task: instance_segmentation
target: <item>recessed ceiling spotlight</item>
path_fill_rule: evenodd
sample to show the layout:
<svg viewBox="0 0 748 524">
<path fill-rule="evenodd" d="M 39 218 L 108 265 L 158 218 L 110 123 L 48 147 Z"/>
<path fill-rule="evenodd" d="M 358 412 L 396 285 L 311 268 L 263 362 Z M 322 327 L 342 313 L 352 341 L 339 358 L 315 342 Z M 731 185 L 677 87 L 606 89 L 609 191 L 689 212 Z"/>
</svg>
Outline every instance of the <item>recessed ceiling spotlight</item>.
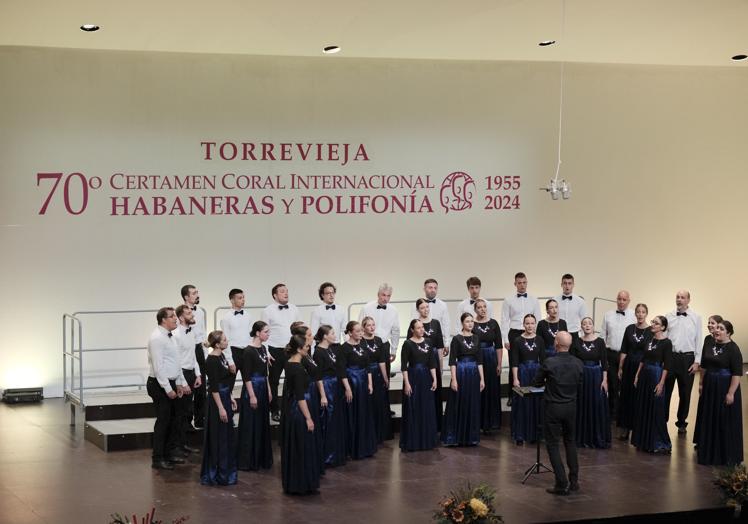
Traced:
<svg viewBox="0 0 748 524">
<path fill-rule="evenodd" d="M 84 24 L 80 26 L 80 30 L 87 32 L 94 32 L 99 30 L 101 28 L 97 25 L 93 24 Z"/>
<path fill-rule="evenodd" d="M 733 56 L 730 58 L 734 61 L 744 61 L 744 60 L 748 59 L 748 55 L 744 54 L 739 54 L 734 56 Z"/>
<path fill-rule="evenodd" d="M 341 48 L 339 46 L 335 45 L 328 45 L 330 46 L 325 46 L 323 49 L 323 53 L 326 54 L 335 54 L 339 52 L 340 52 Z"/>
<path fill-rule="evenodd" d="M 538 45 L 542 47 L 549 46 L 554 44 L 557 42 L 554 40 L 546 40 L 539 42 L 539 44 Z"/>
</svg>

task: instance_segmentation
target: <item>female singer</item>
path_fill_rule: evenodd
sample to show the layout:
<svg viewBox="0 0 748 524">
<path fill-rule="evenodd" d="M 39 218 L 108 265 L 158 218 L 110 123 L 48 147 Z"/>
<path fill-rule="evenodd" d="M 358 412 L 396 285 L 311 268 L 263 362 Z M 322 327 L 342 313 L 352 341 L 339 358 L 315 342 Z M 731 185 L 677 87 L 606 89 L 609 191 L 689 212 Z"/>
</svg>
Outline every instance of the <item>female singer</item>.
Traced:
<svg viewBox="0 0 748 524">
<path fill-rule="evenodd" d="M 672 364 L 672 344 L 666 335 L 668 320 L 663 316 L 657 316 L 652 320 L 650 328 L 653 335 L 645 350 L 634 380 L 634 384 L 637 389 L 637 402 L 635 413 L 634 426 L 631 439 L 632 444 L 642 450 L 659 454 L 671 454 L 671 442 L 667 429 L 664 394 L 666 377 Z"/>
<path fill-rule="evenodd" d="M 532 314 L 526 314 L 523 320 L 524 332 L 510 343 L 509 359 L 514 387 L 531 386 L 534 378 L 540 365 L 546 358 L 545 344 L 542 338 L 536 335 L 536 317 Z M 539 436 L 539 428 L 542 424 L 542 410 L 541 399 L 538 395 L 522 396 L 515 393 L 512 402 L 511 430 L 512 438 L 517 445 L 522 445 L 526 442 L 535 443 Z"/>
<path fill-rule="evenodd" d="M 321 325 L 315 336 L 316 345 L 314 355 L 314 360 L 320 371 L 327 401 L 327 407 L 323 410 L 320 418 L 323 447 L 323 457 L 325 466 L 330 467 L 340 466 L 346 463 L 347 450 L 346 445 L 346 425 L 342 379 L 346 375 L 340 365 L 338 338 L 337 334 L 330 325 Z"/>
<path fill-rule="evenodd" d="M 448 356 L 448 350 L 445 346 L 445 342 L 441 323 L 437 320 L 431 318 L 430 307 L 429 302 L 423 298 L 416 301 L 416 310 L 419 316 L 418 320 L 421 322 L 424 328 L 424 337 L 428 340 L 434 354 L 436 365 L 435 371 L 437 378 L 437 387 L 434 393 L 434 400 L 436 417 L 437 431 L 441 431 L 442 427 L 443 413 L 442 374 L 442 357 Z M 413 334 L 408 330 L 408 339 Z"/>
<path fill-rule="evenodd" d="M 481 394 L 481 428 L 485 434 L 489 434 L 493 430 L 500 429 L 501 423 L 500 376 L 502 367 L 503 347 L 501 331 L 497 321 L 488 317 L 488 310 L 486 301 L 479 298 L 474 302 L 474 309 L 476 313 L 473 332 L 478 336 L 482 353 L 485 382 L 485 387 Z"/>
<path fill-rule="evenodd" d="M 347 342 L 343 343 L 340 355 L 341 365 L 345 370 L 345 376 L 342 380 L 345 391 L 348 441 L 347 446 L 348 455 L 357 460 L 373 456 L 377 449 L 377 438 L 375 432 L 372 402 L 373 382 L 369 369 L 369 360 L 368 351 L 362 347 L 363 328 L 359 322 L 350 320 L 346 326 L 346 333 L 349 337 Z"/>
<path fill-rule="evenodd" d="M 403 344 L 401 356 L 403 387 L 402 421 L 400 435 L 400 447 L 403 452 L 422 450 L 428 450 L 436 447 L 438 440 L 438 433 L 436 425 L 436 415 L 433 407 L 434 403 L 432 398 L 437 388 L 436 362 L 431 342 L 425 335 L 423 324 L 419 319 L 412 319 L 408 331 L 412 335 Z"/>
<path fill-rule="evenodd" d="M 451 340 L 449 361 L 451 376 L 450 390 L 445 413 L 441 438 L 444 445 L 449 446 L 473 446 L 478 444 L 480 440 L 480 394 L 485 388 L 483 365 L 483 357 L 478 336 L 473 334 L 474 318 L 471 313 L 466 312 L 461 315 L 462 331 Z"/>
<path fill-rule="evenodd" d="M 554 342 L 557 331 L 568 331 L 567 325 L 565 320 L 559 318 L 558 311 L 558 302 L 554 299 L 548 299 L 545 305 L 547 315 L 546 319 L 540 320 L 537 325 L 537 334 L 543 339 L 547 356 L 551 356 L 555 355 L 555 347 Z"/>
<path fill-rule="evenodd" d="M 235 379 L 235 375 L 229 371 L 228 363 L 223 353 L 228 346 L 228 341 L 222 331 L 212 331 L 208 337 L 208 343 L 212 350 L 206 358 L 206 368 L 210 397 L 207 412 L 207 423 L 205 428 L 203 458 L 201 470 L 201 484 L 208 485 L 228 485 L 237 483 L 236 446 L 233 419 L 233 415 L 237 407 L 231 393 L 231 389 Z"/>
<path fill-rule="evenodd" d="M 305 369 L 310 379 L 309 386 L 309 394 L 308 405 L 311 416 L 316 428 L 320 428 L 321 412 L 327 407 L 328 403 L 320 370 L 312 358 L 310 353 L 308 352 L 302 357 L 301 362 Z M 300 321 L 296 321 L 291 324 L 290 329 L 292 336 L 299 336 L 303 337 L 307 345 L 311 348 L 313 337 L 310 328 Z M 323 440 L 321 431 L 315 431 L 315 438 L 318 450 L 317 455 L 320 460 L 319 468 L 320 474 L 324 474 Z"/>
<path fill-rule="evenodd" d="M 709 332 L 704 339 L 704 341 L 701 354 L 704 355 L 704 352 L 715 345 L 714 331 L 718 323 L 723 322 L 723 317 L 719 315 L 713 315 L 708 318 L 707 328 Z M 699 425 L 699 418 L 697 417 L 694 433 L 693 442 L 698 448 L 698 443 L 696 437 L 700 430 Z M 700 373 L 699 388 L 699 406 L 702 404 L 701 395 L 703 391 L 703 373 Z"/>
<path fill-rule="evenodd" d="M 732 324 L 726 320 L 721 320 L 714 328 L 712 333 L 714 344 L 704 349 L 701 360 L 700 393 L 694 442 L 697 446 L 698 464 L 719 466 L 740 464 L 743 460 L 742 406 L 740 387 L 740 381 L 742 374 L 742 355 L 740 349 L 730 338 L 735 333 Z"/>
<path fill-rule="evenodd" d="M 261 468 L 268 469 L 272 466 L 273 462 L 270 428 L 270 419 L 269 402 L 272 397 L 268 381 L 268 351 L 264 344 L 269 338 L 269 327 L 264 321 L 256 321 L 250 330 L 251 342 L 243 351 L 243 359 L 241 371 L 241 375 L 244 382 L 240 402 L 240 412 L 238 436 L 238 456 L 237 460 L 239 469 L 255 471 Z"/>
<path fill-rule="evenodd" d="M 635 308 L 636 324 L 629 325 L 624 332 L 621 348 L 618 374 L 620 389 L 620 394 L 618 410 L 617 426 L 622 430 L 618 438 L 627 442 L 633 428 L 636 403 L 636 389 L 634 385 L 634 379 L 645 350 L 653 336 L 647 320 L 648 310 L 647 304 L 639 303 Z"/>
<path fill-rule="evenodd" d="M 389 352 L 380 337 L 375 336 L 376 325 L 373 318 L 367 316 L 360 321 L 363 328 L 362 347 L 366 347 L 369 357 L 369 371 L 372 378 L 373 389 L 372 398 L 372 404 L 375 432 L 378 444 L 393 438 L 392 420 L 390 411 L 389 392 L 389 375 L 385 364 L 389 361 Z"/>
<path fill-rule="evenodd" d="M 310 348 L 303 336 L 293 335 L 285 349 L 287 360 L 284 368 L 285 372 L 284 391 L 283 397 L 284 407 L 281 418 L 281 458 L 282 484 L 284 492 L 290 494 L 304 494 L 317 492 L 319 486 L 320 470 L 317 443 L 315 437 L 315 427 L 309 407 L 310 393 L 310 378 L 302 363 L 302 359 L 307 356 Z"/>
<path fill-rule="evenodd" d="M 586 316 L 581 322 L 582 336 L 579 340 L 578 345 L 572 349 L 572 353 L 582 361 L 584 365 L 582 382 L 577 399 L 576 428 L 576 439 L 578 447 L 607 448 L 611 447 L 611 433 L 607 381 L 608 363 L 604 339 L 596 336 L 592 319 Z"/>
</svg>

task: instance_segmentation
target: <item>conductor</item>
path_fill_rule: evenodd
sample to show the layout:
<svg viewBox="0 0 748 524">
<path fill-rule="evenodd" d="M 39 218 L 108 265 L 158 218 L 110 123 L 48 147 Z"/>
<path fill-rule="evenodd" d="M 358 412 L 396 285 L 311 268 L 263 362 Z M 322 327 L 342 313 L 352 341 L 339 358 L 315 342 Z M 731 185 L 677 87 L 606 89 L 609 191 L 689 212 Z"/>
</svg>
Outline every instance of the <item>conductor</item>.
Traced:
<svg viewBox="0 0 748 524">
<path fill-rule="evenodd" d="M 533 385 L 537 387 L 545 386 L 544 401 L 544 434 L 548 453 L 555 476 L 555 485 L 545 491 L 552 494 L 564 496 L 579 489 L 578 479 L 579 471 L 575 435 L 577 391 L 583 375 L 583 363 L 569 352 L 572 339 L 567 331 L 559 331 L 555 338 L 556 356 L 545 360 L 537 373 Z M 566 454 L 566 460 L 569 470 L 568 479 L 559 450 L 559 440 L 563 437 Z"/>
</svg>

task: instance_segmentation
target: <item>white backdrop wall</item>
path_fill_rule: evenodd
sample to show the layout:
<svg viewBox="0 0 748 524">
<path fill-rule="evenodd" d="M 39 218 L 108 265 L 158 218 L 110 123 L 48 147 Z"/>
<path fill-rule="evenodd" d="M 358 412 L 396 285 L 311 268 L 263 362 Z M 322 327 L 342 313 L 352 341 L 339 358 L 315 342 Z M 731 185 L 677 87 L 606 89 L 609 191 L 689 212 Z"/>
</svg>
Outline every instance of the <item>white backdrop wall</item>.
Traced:
<svg viewBox="0 0 748 524">
<path fill-rule="evenodd" d="M 2 257 L 0 317 L 5 341 L 0 387 L 43 385 L 48 396 L 62 393 L 61 314 L 79 310 L 144 308 L 178 304 L 178 288 L 187 281 L 198 285 L 210 318 L 233 286 L 245 289 L 248 304 L 267 303 L 275 281 L 288 283 L 294 303 L 314 303 L 319 282 L 335 281 L 340 304 L 373 299 L 380 281 L 392 283 L 396 299 L 418 297 L 424 277 L 438 278 L 442 297 L 463 297 L 466 276 L 481 276 L 487 296 L 502 296 L 513 291 L 512 276 L 518 269 L 528 273 L 532 294 L 557 294 L 562 272 L 576 275 L 578 293 L 613 298 L 620 287 L 631 290 L 633 302 L 647 302 L 653 314 L 672 310 L 677 288 L 691 289 L 693 308 L 705 316 L 716 312 L 735 321 L 738 343 L 748 348 L 743 300 L 748 246 L 742 211 L 747 188 L 748 71 L 741 69 L 567 64 L 565 82 L 562 176 L 573 184 L 573 199 L 555 202 L 537 190 L 555 171 L 560 65 L 545 63 L 360 60 L 339 57 L 314 59 L 65 50 L 0 47 L 0 214 Z M 239 174 L 288 177 L 292 173 L 307 175 L 430 175 L 435 188 L 416 192 L 430 199 L 434 213 L 329 215 L 281 213 L 280 199 L 337 192 L 280 190 L 234 191 L 118 191 L 106 186 L 113 173 L 166 176 Z M 111 197 L 162 195 L 169 198 L 208 194 L 273 197 L 279 210 L 266 216 L 111 216 Z M 335 143 L 364 144 L 370 161 L 253 161 L 205 159 L 201 141 Z M 86 211 L 76 216 L 66 212 L 59 188 L 43 216 L 38 213 L 53 183 L 36 179 L 39 172 L 81 173 L 102 178 L 104 187 L 90 192 Z M 91 325 L 87 342 L 104 345 L 143 345 L 153 324 L 148 316 Z M 439 185 L 454 170 L 469 173 L 477 184 L 472 209 L 445 213 L 439 202 Z M 486 176 L 521 176 L 520 210 L 485 210 Z M 92 359 L 89 372 L 106 381 L 145 373 L 145 356 L 112 353 Z M 83 204 L 74 179 L 70 184 L 70 207 L 75 211 Z M 109 368 L 120 369 L 116 378 L 103 372 Z"/>
</svg>

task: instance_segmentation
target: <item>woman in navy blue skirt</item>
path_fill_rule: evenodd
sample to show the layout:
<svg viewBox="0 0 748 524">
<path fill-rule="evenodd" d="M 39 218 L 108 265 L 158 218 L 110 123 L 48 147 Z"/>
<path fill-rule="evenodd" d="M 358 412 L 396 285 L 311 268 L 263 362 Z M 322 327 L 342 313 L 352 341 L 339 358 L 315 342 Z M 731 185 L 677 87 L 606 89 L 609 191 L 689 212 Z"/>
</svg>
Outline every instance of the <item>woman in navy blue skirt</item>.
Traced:
<svg viewBox="0 0 748 524">
<path fill-rule="evenodd" d="M 309 389 L 310 378 L 301 361 L 306 357 L 310 349 L 304 337 L 294 334 L 285 349 L 285 354 L 288 359 L 284 367 L 285 376 L 283 394 L 284 407 L 281 418 L 281 466 L 283 491 L 288 494 L 305 494 L 318 492 L 319 487 L 320 472 L 317 442 L 315 436 L 315 425 L 309 407 L 310 394 Z"/>
<path fill-rule="evenodd" d="M 444 328 L 438 319 L 431 318 L 430 305 L 429 301 L 420 297 L 415 303 L 418 319 L 422 324 L 424 328 L 424 337 L 428 340 L 434 354 L 434 358 L 437 366 L 435 370 L 437 379 L 437 386 L 434 392 L 434 404 L 436 417 L 437 431 L 441 431 L 443 419 L 442 369 L 442 357 L 448 356 L 448 351 L 445 345 L 444 332 Z M 407 337 L 410 338 L 412 334 L 409 330 Z"/>
<path fill-rule="evenodd" d="M 555 346 L 555 336 L 560 331 L 568 331 L 567 325 L 564 319 L 559 319 L 558 306 L 558 302 L 554 299 L 550 299 L 546 301 L 545 308 L 548 316 L 537 323 L 536 330 L 537 334 L 543 339 L 545 346 L 547 358 L 556 354 Z"/>
<path fill-rule="evenodd" d="M 400 447 L 403 452 L 434 449 L 438 442 L 438 436 L 433 397 L 437 388 L 436 363 L 431 341 L 425 335 L 423 323 L 416 319 L 412 319 L 408 331 L 412 335 L 402 346 L 401 360 L 403 384 L 402 418 L 400 436 Z"/>
<path fill-rule="evenodd" d="M 363 328 L 358 321 L 350 321 L 346 326 L 347 341 L 342 344 L 340 356 L 342 365 L 345 370 L 345 378 L 342 379 L 344 388 L 346 402 L 345 407 L 347 421 L 348 453 L 350 457 L 356 460 L 371 457 L 377 452 L 377 438 L 375 433 L 372 400 L 373 385 L 371 374 L 369 370 L 369 356 L 367 350 L 362 347 Z"/>
<path fill-rule="evenodd" d="M 664 395 L 666 378 L 672 363 L 672 343 L 666 336 L 668 321 L 664 316 L 655 316 L 651 323 L 652 338 L 645 349 L 642 361 L 636 374 L 634 383 L 637 389 L 637 404 L 635 412 L 634 427 L 631 439 L 632 444 L 641 450 L 658 454 L 670 454 L 672 445 L 668 434 Z"/>
<path fill-rule="evenodd" d="M 487 304 L 485 300 L 478 298 L 473 305 L 476 314 L 473 332 L 478 336 L 483 357 L 483 363 L 485 387 L 481 393 L 481 430 L 486 434 L 490 434 L 492 430 L 498 430 L 501 426 L 501 406 L 500 391 L 501 385 L 500 378 L 503 356 L 503 347 L 501 330 L 498 322 L 494 319 L 489 318 Z"/>
<path fill-rule="evenodd" d="M 270 421 L 269 403 L 272 396 L 268 381 L 268 351 L 264 344 L 269 336 L 269 327 L 264 321 L 258 321 L 253 324 L 250 334 L 252 338 L 250 345 L 244 348 L 241 375 L 244 382 L 240 402 L 240 414 L 238 436 L 238 451 L 237 460 L 239 469 L 253 471 L 271 468 L 273 461 L 270 428 Z"/>
<path fill-rule="evenodd" d="M 369 355 L 369 369 L 372 379 L 373 390 L 372 395 L 372 405 L 375 430 L 378 444 L 393 438 L 391 411 L 389 397 L 389 375 L 385 364 L 389 361 L 389 352 L 381 338 L 375 335 L 376 325 L 373 318 L 367 316 L 360 321 L 363 329 L 362 347 L 365 347 Z"/>
<path fill-rule="evenodd" d="M 346 374 L 340 365 L 338 335 L 330 325 L 321 325 L 315 336 L 316 345 L 314 355 L 314 360 L 320 371 L 328 405 L 322 411 L 320 419 L 323 445 L 323 462 L 326 467 L 333 467 L 342 465 L 346 463 L 347 449 L 346 444 L 347 440 L 342 379 Z"/>
<path fill-rule="evenodd" d="M 583 378 L 577 397 L 576 428 L 576 439 L 578 447 L 603 448 L 609 448 L 611 444 L 611 433 L 607 382 L 608 362 L 605 343 L 602 338 L 596 336 L 593 323 L 591 317 L 585 317 L 581 322 L 582 335 L 577 344 L 571 352 L 584 363 Z"/>
<path fill-rule="evenodd" d="M 716 325 L 712 334 L 714 342 L 703 350 L 701 360 L 700 393 L 694 442 L 697 446 L 698 464 L 719 466 L 740 464 L 743 460 L 742 406 L 740 387 L 742 372 L 742 355 L 738 346 L 730 338 L 735 333 L 732 325 L 728 320 L 723 320 Z"/>
<path fill-rule="evenodd" d="M 628 441 L 634 423 L 636 404 L 636 389 L 634 385 L 634 379 L 645 350 L 652 337 L 652 333 L 648 322 L 647 322 L 648 308 L 646 304 L 638 303 L 635 308 L 636 323 L 628 326 L 625 330 L 621 346 L 618 371 L 620 394 L 617 415 L 617 425 L 620 429 L 619 440 Z"/>
<path fill-rule="evenodd" d="M 445 412 L 441 437 L 442 443 L 447 446 L 473 446 L 478 444 L 480 440 L 480 416 L 481 410 L 480 395 L 485 387 L 483 365 L 483 356 L 478 336 L 473 334 L 474 318 L 471 313 L 466 312 L 461 315 L 462 331 L 453 337 L 450 346 L 449 362 L 451 373 L 450 390 Z"/>
<path fill-rule="evenodd" d="M 514 387 L 531 386 L 541 363 L 546 359 L 546 353 L 545 344 L 542 338 L 536 334 L 536 317 L 532 314 L 527 314 L 523 320 L 524 332 L 511 341 L 509 355 L 512 378 Z M 537 395 L 523 396 L 513 393 L 511 421 L 511 430 L 512 438 L 517 445 L 522 445 L 526 442 L 535 443 L 539 436 L 539 429 L 542 425 L 542 406 L 541 397 Z"/>
<path fill-rule="evenodd" d="M 318 451 L 320 474 L 324 474 L 323 441 L 322 433 L 319 429 L 321 425 L 321 414 L 328 404 L 320 370 L 308 351 L 302 358 L 301 362 L 310 379 L 308 390 L 309 395 L 308 404 L 309 410 L 316 428 L 315 435 Z M 307 345 L 311 348 L 313 341 L 313 336 L 309 327 L 299 320 L 291 324 L 290 330 L 292 336 L 300 336 L 304 338 Z"/>
<path fill-rule="evenodd" d="M 236 376 L 229 371 L 228 363 L 223 353 L 228 346 L 228 341 L 222 331 L 212 331 L 208 337 L 208 342 L 212 350 L 206 358 L 206 372 L 208 379 L 209 402 L 207 408 L 207 423 L 205 427 L 203 457 L 201 472 L 201 483 L 205 485 L 227 485 L 236 484 L 237 479 L 236 447 L 233 417 L 237 407 L 231 391 Z"/>
</svg>

